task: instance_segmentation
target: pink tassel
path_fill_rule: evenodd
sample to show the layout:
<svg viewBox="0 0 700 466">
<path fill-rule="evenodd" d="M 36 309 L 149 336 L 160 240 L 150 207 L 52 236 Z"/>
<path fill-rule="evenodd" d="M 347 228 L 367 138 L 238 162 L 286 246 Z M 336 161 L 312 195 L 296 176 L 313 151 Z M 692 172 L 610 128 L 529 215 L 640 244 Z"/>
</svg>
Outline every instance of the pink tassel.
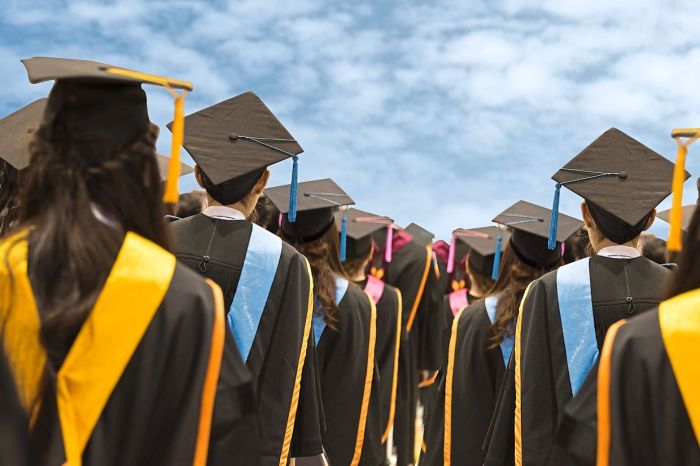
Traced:
<svg viewBox="0 0 700 466">
<path fill-rule="evenodd" d="M 281 227 L 282 225 L 283 219 L 283 215 L 280 211 L 280 213 L 278 217 L 278 226 Z"/>
<path fill-rule="evenodd" d="M 451 239 L 451 240 L 448 257 L 447 268 L 447 273 L 452 273 L 454 270 L 455 255 L 456 245 L 456 237 L 454 234 Z"/>
<path fill-rule="evenodd" d="M 393 253 L 393 227 L 390 223 L 387 227 L 387 234 L 385 252 L 385 262 L 389 263 L 392 261 Z"/>
</svg>

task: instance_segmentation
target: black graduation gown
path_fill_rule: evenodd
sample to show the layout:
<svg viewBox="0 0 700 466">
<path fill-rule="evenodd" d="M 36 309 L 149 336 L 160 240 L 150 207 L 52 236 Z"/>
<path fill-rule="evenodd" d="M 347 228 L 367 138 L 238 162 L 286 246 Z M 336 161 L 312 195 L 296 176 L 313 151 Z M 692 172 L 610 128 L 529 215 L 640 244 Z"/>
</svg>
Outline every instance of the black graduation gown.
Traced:
<svg viewBox="0 0 700 466">
<path fill-rule="evenodd" d="M 522 346 L 520 351 L 522 407 L 520 426 L 523 465 L 560 464 L 561 460 L 553 449 L 555 433 L 563 414 L 563 409 L 572 397 L 557 291 L 557 270 L 549 273 L 532 283 L 523 304 L 520 320 Z M 669 270 L 643 257 L 624 259 L 595 256 L 590 258 L 591 297 L 596 341 L 599 351 L 609 327 L 618 320 L 642 313 L 655 307 L 663 298 Z M 487 437 L 488 449 L 486 465 L 513 464 L 515 439 L 518 435 L 515 429 L 516 372 L 514 358 L 511 359 Z"/>
<path fill-rule="evenodd" d="M 700 446 L 696 438 L 661 335 L 658 309 L 632 319 L 620 328 L 614 340 L 610 376 L 610 439 L 609 464 L 617 466 L 688 465 L 700 465 Z M 567 405 L 557 441 L 562 457 L 568 461 L 562 464 L 595 465 L 597 449 L 597 401 L 598 367 L 596 366 L 575 398 Z"/>
<path fill-rule="evenodd" d="M 306 259 L 290 246 L 282 241 L 280 257 L 263 311 L 245 364 L 252 374 L 258 406 L 258 415 L 264 464 L 277 466 L 280 460 L 287 422 L 289 418 L 299 358 L 309 306 L 309 292 L 312 282 Z M 173 251 L 179 261 L 201 274 L 215 281 L 223 289 L 226 312 L 230 310 L 241 274 L 254 224 L 241 220 L 222 220 L 199 214 L 170 224 L 174 238 Z M 307 457 L 322 454 L 321 435 L 322 416 L 315 370 L 314 342 L 310 331 L 307 341 L 307 348 L 302 374 L 298 405 L 295 415 L 290 457 Z M 275 236 L 261 228 L 261 234 Z"/>
<path fill-rule="evenodd" d="M 0 414 L 0 461 L 0 465 L 30 466 L 30 454 L 26 415 L 21 407 L 14 383 L 12 374 L 3 353 L 0 351 Z"/>
<path fill-rule="evenodd" d="M 378 372 L 381 395 L 381 426 L 383 426 L 382 437 L 382 443 L 385 443 L 393 419 L 389 419 L 394 415 L 396 401 L 394 391 L 394 371 L 396 366 L 397 338 L 397 332 L 400 298 L 398 289 L 389 285 L 384 285 L 384 289 L 380 299 L 376 304 L 376 334 L 375 357 L 378 368 Z M 359 287 L 364 288 L 366 284 L 366 280 L 357 283 Z M 402 327 L 398 327 L 399 332 Z"/>
<path fill-rule="evenodd" d="M 142 464 L 192 465 L 197 441 L 205 378 L 209 366 L 216 309 L 212 288 L 184 266 L 174 263 L 173 274 L 161 300 L 127 361 L 96 420 L 82 452 L 82 461 L 84 465 L 121 466 Z M 232 340 L 225 338 L 214 403 L 208 452 L 208 465 L 240 465 L 259 464 L 256 421 L 251 379 Z M 32 464 L 52 466 L 65 463 L 66 457 L 56 397 L 42 400 L 42 424 L 49 436 L 48 448 L 34 448 L 36 456 Z M 26 356 L 35 350 L 30 336 L 12 349 L 5 348 L 9 359 L 17 361 L 16 368 L 26 364 Z M 84 348 L 72 361 L 74 367 L 89 359 Z M 31 299 L 20 292 L 12 292 L 18 304 Z M 38 312 L 36 319 L 44 319 L 42 310 L 26 309 L 20 312 Z M 0 291 L 8 285 L 0 272 Z M 8 315 L 21 310 L 11 304 Z M 85 388 L 83 381 L 77 379 L 77 386 Z M 28 386 L 27 381 L 23 380 L 16 385 Z M 149 264 L 132 264 L 133 268 Z M 115 284 L 124 279 L 114 278 Z M 78 398 L 73 405 L 81 404 Z M 114 335 L 106 336 L 116 340 Z"/>
<path fill-rule="evenodd" d="M 338 322 L 334 322 L 335 330 L 327 325 L 320 333 L 317 349 L 323 405 L 327 429 L 323 435 L 323 445 L 332 466 L 339 465 L 351 465 L 355 454 L 364 395 L 366 390 L 369 350 L 371 342 L 376 347 L 377 335 L 370 343 L 372 319 L 371 298 L 357 286 L 351 283 L 338 305 L 340 313 Z M 384 463 L 384 456 L 381 446 L 381 437 L 383 432 L 381 396 L 379 377 L 376 360 L 372 360 L 370 369 L 372 377 L 368 402 L 365 429 L 360 459 L 358 464 L 376 466 Z"/>
<path fill-rule="evenodd" d="M 444 320 L 440 312 L 440 302 L 442 296 L 433 264 L 431 248 L 410 242 L 394 253 L 391 263 L 385 265 L 385 281 L 399 289 L 403 297 L 403 305 L 402 316 L 407 335 L 400 348 L 399 367 L 399 383 L 394 430 L 394 439 L 397 451 L 397 466 L 405 466 L 416 462 L 414 447 L 415 441 L 416 410 L 418 399 L 419 370 L 435 371 L 439 368 L 442 357 L 442 347 L 441 336 Z"/>
<path fill-rule="evenodd" d="M 451 445 L 451 464 L 463 466 L 470 465 L 479 466 L 483 463 L 484 455 L 482 451 L 483 441 L 493 413 L 497 391 L 505 371 L 505 363 L 500 347 L 490 348 L 491 324 L 486 309 L 484 300 L 478 300 L 458 314 L 458 322 L 455 336 L 454 367 L 452 374 Z M 439 386 L 435 406 L 426 428 L 426 452 L 421 458 L 420 465 L 436 466 L 443 464 L 444 453 L 446 377 L 442 377 Z"/>
</svg>

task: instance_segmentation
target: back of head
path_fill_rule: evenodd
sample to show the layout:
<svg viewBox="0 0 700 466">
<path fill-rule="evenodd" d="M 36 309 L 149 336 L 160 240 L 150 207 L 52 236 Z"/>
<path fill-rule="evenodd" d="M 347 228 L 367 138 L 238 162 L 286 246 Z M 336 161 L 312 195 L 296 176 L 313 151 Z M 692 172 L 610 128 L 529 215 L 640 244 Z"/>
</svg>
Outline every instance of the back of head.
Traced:
<svg viewBox="0 0 700 466">
<path fill-rule="evenodd" d="M 280 212 L 268 198 L 263 195 L 259 199 L 255 209 L 255 215 L 256 219 L 255 223 L 273 233 L 276 234 L 279 229 L 279 220 Z"/>
<path fill-rule="evenodd" d="M 177 205 L 176 214 L 178 217 L 183 219 L 198 214 L 202 212 L 206 197 L 204 193 L 200 191 L 192 191 L 192 192 L 181 194 Z"/>
<path fill-rule="evenodd" d="M 645 235 L 643 234 L 640 239 L 642 248 L 642 255 L 645 257 L 658 264 L 663 264 L 667 262 L 667 254 L 666 241 L 653 235 Z"/>
<path fill-rule="evenodd" d="M 16 222 L 18 214 L 18 204 L 17 202 L 19 185 L 18 182 L 19 172 L 14 167 L 4 160 L 0 160 L 0 236 L 6 235 L 12 228 Z"/>
</svg>

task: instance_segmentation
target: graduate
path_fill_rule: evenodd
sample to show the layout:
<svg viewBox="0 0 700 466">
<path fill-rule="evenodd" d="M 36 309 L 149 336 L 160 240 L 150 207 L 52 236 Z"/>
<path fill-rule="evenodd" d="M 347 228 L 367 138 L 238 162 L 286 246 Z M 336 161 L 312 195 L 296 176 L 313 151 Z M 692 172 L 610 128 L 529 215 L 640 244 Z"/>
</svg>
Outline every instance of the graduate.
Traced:
<svg viewBox="0 0 700 466">
<path fill-rule="evenodd" d="M 303 149 L 256 94 L 249 92 L 212 105 L 185 118 L 184 146 L 196 163 L 195 176 L 200 186 L 207 191 L 208 206 L 202 213 L 171 223 L 174 240 L 173 250 L 179 261 L 198 273 L 216 282 L 223 290 L 228 327 L 254 380 L 264 465 L 285 465 L 291 457 L 318 457 L 322 454 L 320 405 L 315 372 L 314 344 L 310 337 L 313 305 L 311 271 L 305 258 L 279 238 L 249 220 L 270 175 L 267 166 L 290 158 L 295 159 Z"/>
<path fill-rule="evenodd" d="M 341 263 L 348 278 L 371 296 L 375 303 L 377 311 L 377 338 L 375 350 L 381 394 L 381 405 L 382 409 L 381 422 L 383 429 L 381 438 L 382 444 L 386 444 L 394 422 L 398 377 L 398 359 L 400 343 L 406 331 L 401 324 L 402 297 L 398 289 L 387 284 L 366 272 L 372 257 L 374 246 L 371 235 L 378 231 L 386 231 L 387 226 L 393 224 L 393 219 L 350 208 L 345 214 L 346 233 L 347 237 L 345 260 Z M 342 231 L 343 214 L 339 212 L 336 215 L 336 223 Z"/>
<path fill-rule="evenodd" d="M 554 175 L 558 187 L 565 186 L 584 198 L 581 210 L 595 256 L 568 264 L 534 281 L 525 294 L 515 333 L 515 349 L 503 387 L 489 438 L 489 449 L 486 464 L 507 464 L 526 465 L 561 464 L 562 460 L 552 450 L 555 433 L 565 406 L 577 392 L 596 360 L 608 328 L 615 322 L 650 310 L 662 300 L 670 271 L 640 255 L 637 245 L 640 234 L 651 226 L 656 214 L 655 208 L 671 191 L 673 164 L 636 140 L 616 129 L 610 129 L 595 140 Z M 556 232 L 556 221 L 552 221 L 548 246 L 554 250 L 553 236 Z"/>
<path fill-rule="evenodd" d="M 471 249 L 468 266 L 473 285 L 487 283 L 485 276 L 498 278 L 491 287 L 476 290 L 482 299 L 466 305 L 457 314 L 451 328 L 446 374 L 439 387 L 437 408 L 428 425 L 427 452 L 421 460 L 421 465 L 469 465 L 480 466 L 484 460 L 483 443 L 493 412 L 497 391 L 506 369 L 513 345 L 513 329 L 520 301 L 529 283 L 561 264 L 561 246 L 550 251 L 547 246 L 548 241 L 550 210 L 520 200 L 493 220 L 513 232 L 508 238 L 499 227 L 488 227 L 469 230 L 456 230 L 453 235 L 468 243 Z M 571 217 L 561 215 L 557 240 L 558 246 L 581 227 L 581 222 Z M 505 250 L 500 258 L 503 245 Z"/>
<path fill-rule="evenodd" d="M 2 142 L 0 149 L 0 236 L 7 234 L 15 224 L 18 212 L 17 198 L 19 190 L 19 181 L 20 171 L 26 168 L 29 163 L 29 143 L 38 127 L 44 112 L 47 99 L 43 98 L 35 101 L 5 117 L 0 120 L 0 138 Z"/>
<path fill-rule="evenodd" d="M 377 245 L 372 262 L 371 270 L 376 277 L 399 289 L 402 295 L 402 313 L 403 325 L 406 330 L 407 340 L 401 343 L 399 359 L 399 383 L 394 428 L 394 442 L 397 452 L 397 466 L 405 466 L 416 463 L 415 445 L 416 441 L 416 414 L 419 392 L 418 385 L 423 381 L 431 379 L 439 368 L 442 358 L 442 347 L 441 336 L 443 321 L 440 310 L 442 295 L 438 282 L 438 277 L 434 266 L 431 246 L 414 241 L 413 236 L 403 230 L 392 228 L 390 235 L 383 232 L 376 232 L 373 237 Z"/>
<path fill-rule="evenodd" d="M 175 257 L 166 250 L 169 240 L 160 196 L 177 194 L 177 184 L 168 183 L 173 192 L 162 192 L 154 149 L 159 129 L 149 121 L 143 84 L 163 85 L 178 94 L 192 89 L 191 83 L 141 73 L 96 62 L 43 57 L 23 60 L 32 83 L 55 80 L 39 127 L 29 147 L 31 162 L 23 174 L 16 231 L 0 242 L 0 319 L 3 323 L 3 351 L 9 363 L 30 428 L 33 465 L 115 465 L 158 464 L 179 465 L 258 464 L 256 436 L 248 433 L 256 429 L 250 376 L 225 329 L 221 290 L 177 263 Z M 179 165 L 177 149 L 172 156 L 174 175 Z"/>
<path fill-rule="evenodd" d="M 331 178 L 299 183 L 297 217 L 295 222 L 290 222 L 288 210 L 290 185 L 266 189 L 265 194 L 282 213 L 280 236 L 291 244 L 309 260 L 314 280 L 314 334 L 317 346 L 319 373 L 326 427 L 323 437 L 323 444 L 331 465 L 381 465 L 386 461 L 380 444 L 383 431 L 380 387 L 375 358 L 377 338 L 376 328 L 377 312 L 373 298 L 348 279 L 341 265 L 341 244 L 334 214 L 336 210 L 355 203 Z"/>
</svg>

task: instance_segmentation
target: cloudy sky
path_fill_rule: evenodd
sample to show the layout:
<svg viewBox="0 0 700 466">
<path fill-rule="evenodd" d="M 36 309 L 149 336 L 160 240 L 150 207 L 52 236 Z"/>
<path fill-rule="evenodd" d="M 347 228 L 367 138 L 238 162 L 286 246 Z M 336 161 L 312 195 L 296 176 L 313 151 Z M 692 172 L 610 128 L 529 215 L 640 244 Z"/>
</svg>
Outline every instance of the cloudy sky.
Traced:
<svg viewBox="0 0 700 466">
<path fill-rule="evenodd" d="M 494 215 L 520 198 L 548 206 L 554 190 L 549 176 L 608 127 L 616 126 L 673 160 L 676 146 L 669 136 L 672 127 L 700 126 L 700 14 L 696 2 L 668 0 L 477 0 L 391 1 L 249 0 L 221 2 L 127 0 L 112 2 L 1 0 L 0 5 L 0 66 L 4 79 L 0 91 L 0 116 L 48 93 L 49 85 L 29 85 L 19 59 L 39 55 L 90 59 L 193 81 L 196 90 L 186 99 L 188 113 L 251 89 L 261 96 L 306 149 L 300 161 L 300 180 L 332 177 L 354 197 L 360 208 L 392 216 L 403 225 L 415 220 L 444 238 L 456 226 L 473 227 L 486 225 Z M 151 120 L 161 125 L 170 121 L 172 110 L 170 95 L 161 89 L 148 89 Z M 274 166 L 272 184 L 289 183 L 291 161 Z M 568 191 L 562 195 L 562 211 L 577 214 L 580 199 Z M 700 149 L 690 151 L 688 170 L 700 175 Z M 167 153 L 170 133 L 163 129 L 158 147 Z M 686 186 L 686 202 L 696 199 L 693 181 Z M 182 190 L 193 189 L 195 180 L 185 178 Z M 665 227 L 659 224 L 654 231 L 664 235 Z"/>
</svg>

